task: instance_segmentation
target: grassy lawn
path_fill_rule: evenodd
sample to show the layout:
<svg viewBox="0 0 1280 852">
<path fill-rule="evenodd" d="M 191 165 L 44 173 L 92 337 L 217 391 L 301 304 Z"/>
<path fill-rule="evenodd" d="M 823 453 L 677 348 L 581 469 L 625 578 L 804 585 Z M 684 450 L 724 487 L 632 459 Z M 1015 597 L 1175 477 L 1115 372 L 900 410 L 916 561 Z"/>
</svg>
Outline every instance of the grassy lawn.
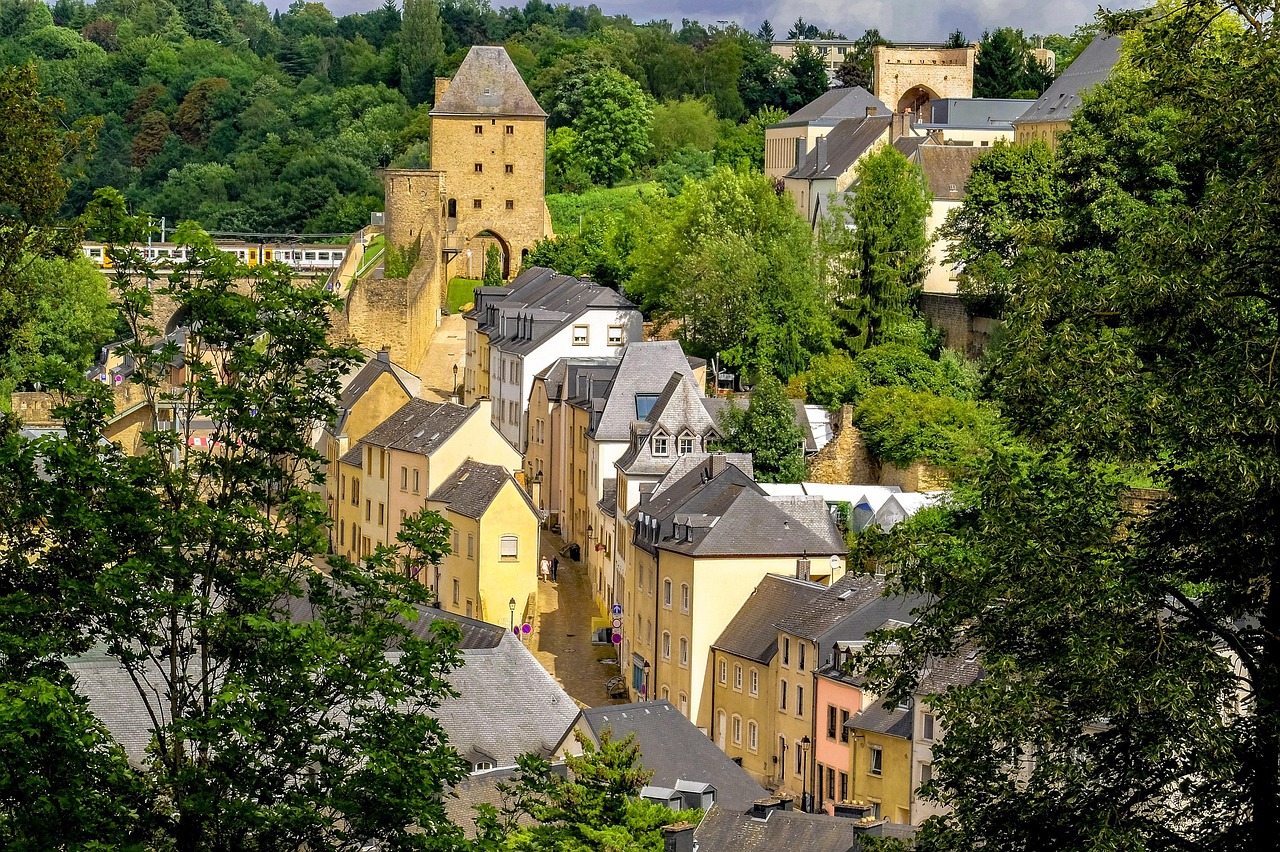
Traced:
<svg viewBox="0 0 1280 852">
<path fill-rule="evenodd" d="M 580 194 L 550 194 L 545 197 L 551 215 L 553 227 L 556 233 L 576 233 L 580 216 L 606 211 L 620 212 L 642 196 L 652 196 L 658 192 L 658 184 L 653 182 L 610 188 L 596 188 Z"/>
<path fill-rule="evenodd" d="M 448 290 L 448 309 L 450 313 L 458 313 L 464 305 L 468 306 L 473 302 L 474 296 L 473 289 L 483 283 L 478 279 L 455 277 L 450 280 Z"/>
<path fill-rule="evenodd" d="M 383 234 L 376 234 L 369 242 L 366 248 L 364 256 L 356 273 L 357 278 L 362 277 L 367 274 L 382 261 L 382 255 L 385 239 Z"/>
</svg>

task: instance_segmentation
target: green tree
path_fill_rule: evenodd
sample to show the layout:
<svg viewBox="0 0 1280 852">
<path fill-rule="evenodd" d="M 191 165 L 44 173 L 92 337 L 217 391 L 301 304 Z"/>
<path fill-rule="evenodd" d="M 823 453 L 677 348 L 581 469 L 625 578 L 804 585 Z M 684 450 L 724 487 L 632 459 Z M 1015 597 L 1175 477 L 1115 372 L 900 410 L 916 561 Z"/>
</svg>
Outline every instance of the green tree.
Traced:
<svg viewBox="0 0 1280 852">
<path fill-rule="evenodd" d="M 747 407 L 732 405 L 725 409 L 720 427 L 725 436 L 717 445 L 720 451 L 752 454 L 755 476 L 761 482 L 801 482 L 806 474 L 803 454 L 804 436 L 796 421 L 796 410 L 784 393 L 782 383 L 775 377 L 766 373 L 752 389 Z"/>
<path fill-rule="evenodd" d="M 483 282 L 485 286 L 501 286 L 503 280 L 502 259 L 501 252 L 497 244 L 491 243 L 486 249 L 484 259 Z"/>
<path fill-rule="evenodd" d="M 924 849 L 966 848 L 1263 850 L 1273 848 L 1280 825 L 1280 580 L 1277 570 L 1280 457 L 1274 439 L 1280 392 L 1272 355 L 1280 344 L 1273 222 L 1280 190 L 1272 131 L 1280 117 L 1269 92 L 1280 66 L 1280 42 L 1260 3 L 1165 5 L 1165 14 L 1124 16 L 1107 23 L 1129 25 L 1121 66 L 1083 102 L 1057 149 L 1064 190 L 1061 230 L 1016 283 L 989 378 L 1003 417 L 1027 445 L 997 453 L 968 489 L 903 531 L 891 554 L 899 587 L 937 595 L 917 626 L 895 636 L 894 660 L 873 655 L 872 685 L 889 692 L 915 681 L 923 661 L 979 647 L 986 679 L 933 700 L 948 736 L 936 751 L 933 795 L 954 810 L 927 825 L 917 844 Z M 1164 487 L 1142 511 L 1126 488 L 1136 467 Z"/>
<path fill-rule="evenodd" d="M 818 249 L 823 281 L 829 291 L 832 311 L 849 349 L 856 351 L 879 344 L 891 327 L 910 319 L 915 291 L 927 272 L 930 248 L 924 227 L 931 206 L 926 181 L 921 167 L 911 163 L 893 147 L 887 145 L 864 157 L 857 165 L 852 190 L 832 202 L 831 213 L 821 224 Z"/>
<path fill-rule="evenodd" d="M 686 98 L 680 101 L 668 101 L 654 105 L 651 124 L 651 155 L 654 162 L 660 164 L 670 159 L 677 150 L 689 145 L 700 151 L 710 151 L 715 148 L 718 136 L 718 120 L 715 112 L 705 100 Z"/>
<path fill-rule="evenodd" d="M 701 810 L 674 811 L 639 798 L 638 793 L 653 774 L 639 765 L 640 749 L 634 734 L 617 741 L 608 729 L 602 732 L 598 745 L 575 731 L 582 754 L 565 757 L 567 775 L 555 772 L 543 757 L 528 755 L 519 758 L 520 772 L 514 783 L 504 788 L 514 801 L 512 807 L 501 813 L 488 809 L 479 824 L 487 828 L 489 840 L 515 852 L 593 852 L 660 852 L 663 848 L 663 826 L 684 820 L 695 822 L 701 817 Z M 538 823 L 531 827 L 518 827 L 517 817 L 528 816 Z"/>
<path fill-rule="evenodd" d="M 788 102 L 786 106 L 789 112 L 794 112 L 823 94 L 828 90 L 829 86 L 825 63 L 822 57 L 814 47 L 805 43 L 796 44 L 792 56 L 786 66 L 789 76 L 787 83 L 788 93 Z"/>
<path fill-rule="evenodd" d="M 445 789 L 464 775 L 465 766 L 429 713 L 449 692 L 444 676 L 456 663 L 457 628 L 439 620 L 426 630 L 412 626 L 427 589 L 401 571 L 394 552 L 384 548 L 360 566 L 330 557 L 328 573 L 316 572 L 311 559 L 325 544 L 326 510 L 314 495 L 325 462 L 312 447 L 313 429 L 332 418 L 340 378 L 352 355 L 326 340 L 335 300 L 320 287 L 292 281 L 283 266 L 242 267 L 199 231 L 183 225 L 174 236 L 191 258 L 164 284 L 126 244 L 145 230 L 115 193 L 101 193 L 91 218 L 95 233 L 113 245 L 121 303 L 134 337 L 132 382 L 153 417 L 137 457 L 96 440 L 108 415 L 105 390 L 71 398 L 62 413 L 68 437 L 22 440 L 8 418 L 0 448 L 0 477 L 29 483 L 0 515 L 6 540 L 27 546 L 6 549 L 0 619 L 5 681 L 23 680 L 40 671 L 66 672 L 66 657 L 93 642 L 131 677 L 155 736 L 144 765 L 131 776 L 145 801 L 132 816 L 154 845 L 187 848 L 247 847 L 281 849 L 358 849 L 372 841 L 402 848 L 450 848 L 462 840 L 440 803 Z M 177 300 L 191 322 L 185 349 L 154 345 L 148 310 L 156 292 Z M 191 423 L 211 423 L 213 446 L 201 451 L 190 446 Z M 187 376 L 175 384 L 171 367 L 181 354 Z M 177 429 L 160 427 L 160 411 L 170 411 Z M 34 613 L 44 613 L 39 627 L 26 624 Z"/>
<path fill-rule="evenodd" d="M 405 0 L 400 45 L 400 82 L 401 90 L 411 105 L 426 102 L 434 97 L 434 77 L 436 69 L 444 54 L 444 39 L 439 4 L 434 0 Z"/>
<path fill-rule="evenodd" d="M 888 41 L 882 37 L 878 29 L 868 29 L 856 42 L 854 46 L 846 55 L 836 73 L 836 79 L 841 87 L 861 87 L 870 90 L 872 83 L 872 75 L 874 63 L 874 47 L 882 45 L 890 45 Z"/>
<path fill-rule="evenodd" d="M 1052 151 L 1040 140 L 1019 146 L 999 140 L 990 151 L 977 159 L 965 186 L 965 197 L 962 206 L 948 215 L 938 234 L 948 245 L 945 261 L 958 267 L 960 275 L 959 291 L 970 311 L 976 314 L 999 317 L 1009 300 L 1018 274 L 1017 264 L 1031 261 L 1027 250 L 1038 240 L 1048 239 L 1058 219 L 1064 187 L 1057 173 Z"/>
<path fill-rule="evenodd" d="M 26 271 L 33 258 L 56 256 L 72 257 L 78 252 L 79 229 L 61 221 L 60 210 L 68 185 L 60 170 L 65 157 L 90 141 L 94 126 L 67 132 L 61 119 L 62 103 L 41 96 L 35 66 L 25 65 L 0 70 L 0 148 L 5 154 L 0 159 L 0 354 L 29 348 L 21 339 L 25 328 L 29 333 L 37 282 Z"/>
<path fill-rule="evenodd" d="M 650 145 L 651 101 L 635 81 L 613 68 L 607 68 L 591 73 L 582 80 L 577 99 L 578 108 L 571 125 L 576 135 L 576 151 L 581 165 L 595 182 L 609 186 L 632 175 L 646 156 Z"/>
<path fill-rule="evenodd" d="M 788 377 L 802 369 L 809 354 L 829 348 L 829 327 L 818 296 L 812 261 L 812 233 L 787 197 L 780 197 L 767 177 L 720 167 L 708 180 L 687 184 L 679 196 L 656 203 L 647 215 L 631 256 L 635 271 L 627 287 L 658 322 L 677 322 L 676 332 L 691 351 L 706 357 L 720 356 L 726 363 L 754 375 L 772 371 Z"/>
<path fill-rule="evenodd" d="M 775 36 L 773 28 L 769 21 L 765 19 L 760 26 L 756 34 L 756 38 L 763 42 L 770 43 L 774 42 Z"/>
<path fill-rule="evenodd" d="M 1026 58 L 1012 31 L 1007 28 L 999 28 L 983 34 L 974 68 L 974 96 L 981 98 L 1010 98 L 1023 87 Z"/>
</svg>

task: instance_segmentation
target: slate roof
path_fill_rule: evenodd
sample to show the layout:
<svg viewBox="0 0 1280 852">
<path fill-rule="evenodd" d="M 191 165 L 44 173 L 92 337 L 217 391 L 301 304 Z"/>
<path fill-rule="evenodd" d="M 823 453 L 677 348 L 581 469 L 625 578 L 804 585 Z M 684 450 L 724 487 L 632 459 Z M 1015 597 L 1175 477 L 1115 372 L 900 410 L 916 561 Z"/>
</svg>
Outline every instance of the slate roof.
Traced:
<svg viewBox="0 0 1280 852">
<path fill-rule="evenodd" d="M 895 139 L 892 144 L 899 152 L 909 159 L 912 159 L 918 149 L 929 140 L 929 136 L 905 135 Z"/>
<path fill-rule="evenodd" d="M 478 300 L 476 307 L 465 316 L 476 321 L 478 331 L 487 335 L 491 346 L 510 354 L 527 354 L 588 310 L 597 309 L 635 310 L 635 305 L 618 292 L 587 280 L 582 280 L 539 267 L 534 267 L 521 273 L 507 288 L 504 296 Z"/>
<path fill-rule="evenodd" d="M 790 610 L 777 620 L 777 629 L 812 641 L 817 641 L 847 618 L 883 595 L 886 581 L 871 574 L 847 573 L 829 587 L 821 590 L 807 606 Z M 877 626 L 885 620 L 879 619 Z"/>
<path fill-rule="evenodd" d="M 344 376 L 342 389 L 339 395 L 337 406 L 339 413 L 333 429 L 334 434 L 340 435 L 345 432 L 346 418 L 352 408 L 384 373 L 389 373 L 409 397 L 417 397 L 421 391 L 421 380 L 398 365 L 390 361 L 388 352 L 370 353 L 369 361 L 352 375 Z"/>
<path fill-rule="evenodd" d="M 697 849 L 701 852 L 818 852 L 858 852 L 863 848 L 858 839 L 860 835 L 910 837 L 914 833 L 910 827 L 879 822 L 866 827 L 853 819 L 792 811 L 772 810 L 765 819 L 753 817 L 750 813 L 731 810 L 717 805 L 706 814 L 693 834 Z"/>
<path fill-rule="evenodd" d="M 538 514 L 522 489 L 508 470 L 500 466 L 490 465 L 468 458 L 428 497 L 430 501 L 448 504 L 449 510 L 469 518 L 480 519 L 508 481 L 519 491 L 534 512 Z"/>
<path fill-rule="evenodd" d="M 668 385 L 674 373 L 692 378 L 693 371 L 678 341 L 632 342 L 624 349 L 620 363 L 607 393 L 607 399 L 599 421 L 594 430 L 597 441 L 628 441 L 631 422 L 637 419 L 636 398 L 638 394 L 660 394 Z"/>
<path fill-rule="evenodd" d="M 1085 91 L 1108 77 L 1120 58 L 1121 39 L 1114 35 L 1100 35 L 1094 39 L 1036 101 L 1014 121 L 1014 125 L 1067 121 L 1081 104 Z"/>
<path fill-rule="evenodd" d="M 579 709 L 574 701 L 532 655 L 521 640 L 506 630 L 499 628 L 503 637 L 493 649 L 464 651 L 462 665 L 446 677 L 459 697 L 446 699 L 435 713 L 448 734 L 450 743 L 469 761 L 487 760 L 497 767 L 513 766 L 518 755 L 529 752 L 550 756 L 576 718 Z"/>
<path fill-rule="evenodd" d="M 880 115 L 888 115 L 890 111 L 884 103 L 862 87 L 830 89 L 782 121 L 770 127 L 779 128 L 809 125 L 822 126 L 832 126 L 844 119 L 865 117 L 867 107 L 875 107 Z"/>
<path fill-rule="evenodd" d="M 851 730 L 864 730 L 908 740 L 912 739 L 913 733 L 912 715 L 910 710 L 896 707 L 886 709 L 877 701 L 853 716 L 845 723 L 845 727 Z"/>
<path fill-rule="evenodd" d="M 603 731 L 609 728 L 616 740 L 635 732 L 640 750 L 639 764 L 654 773 L 648 785 L 674 789 L 678 781 L 707 783 L 716 789 L 716 805 L 744 811 L 756 800 L 766 796 L 767 792 L 672 705 L 665 700 L 583 709 L 581 719 L 597 743 Z"/>
<path fill-rule="evenodd" d="M 807 607 L 824 589 L 819 584 L 774 574 L 766 574 L 712 646 L 717 649 L 767 665 L 776 654 L 778 645 L 776 625 L 791 613 Z"/>
<path fill-rule="evenodd" d="M 132 762 L 141 766 L 153 735 L 148 711 L 129 676 L 116 660 L 96 650 L 68 662 L 68 669 L 76 681 L 78 689 L 88 700 L 92 711 L 121 745 Z M 468 713 L 517 717 L 523 712 L 506 708 L 488 709 L 489 694 L 493 689 L 505 690 L 501 683 L 483 683 L 483 676 L 487 670 L 467 671 L 477 657 L 498 654 L 503 642 L 520 644 L 519 640 L 501 627 L 428 607 L 417 607 L 419 618 L 409 624 L 412 632 L 417 637 L 428 637 L 433 622 L 440 618 L 460 626 L 463 665 L 447 678 L 463 695 L 446 703 L 467 709 L 451 713 L 451 718 L 438 714 L 453 744 L 461 750 L 469 728 L 453 717 Z M 511 673 L 501 676 L 515 681 L 514 689 L 530 687 L 532 700 L 552 702 L 546 712 L 558 724 L 565 714 L 553 714 L 555 692 L 540 681 L 545 671 L 522 646 L 519 651 L 527 656 L 529 672 L 522 675 Z M 543 748 L 548 737 L 554 745 L 563 729 L 552 735 L 540 729 L 534 737 L 528 729 L 517 729 L 512 735 L 513 740 L 521 735 L 538 748 Z M 286 603 L 294 621 L 306 621 L 312 617 L 310 607 L 303 599 L 294 597 Z M 163 689 L 163 679 L 157 669 L 147 680 Z M 513 656 L 508 651 L 502 650 L 502 656 Z M 165 707 L 152 703 L 162 713 Z M 554 727 L 549 721 L 543 728 Z M 565 694 L 564 700 L 573 705 Z"/>
<path fill-rule="evenodd" d="M 426 404 L 406 413 L 401 419 L 401 429 L 389 430 L 388 448 L 426 455 L 433 453 L 463 425 L 477 409 L 477 404 L 470 407 L 445 402 Z M 364 442 L 376 445 L 383 435 L 375 435 L 382 425 L 365 436 Z M 400 417 L 406 406 L 392 418 Z"/>
<path fill-rule="evenodd" d="M 846 172 L 883 137 L 891 132 L 892 116 L 887 114 L 868 117 L 844 119 L 838 123 L 826 137 L 824 162 L 819 161 L 821 144 L 817 144 L 806 155 L 804 160 L 784 177 L 791 179 L 816 180 L 835 179 Z"/>
<path fill-rule="evenodd" d="M 954 657 L 932 661 L 922 675 L 920 683 L 917 689 L 917 694 L 930 695 L 939 694 L 954 686 L 964 686 L 974 683 L 984 675 L 980 656 L 976 650 L 970 648 Z"/>
<path fill-rule="evenodd" d="M 955 146 L 928 144 L 919 147 L 916 154 L 917 161 L 924 172 L 932 195 L 937 200 L 964 200 L 965 186 L 977 158 L 989 152 L 990 148 L 971 146 Z"/>
<path fill-rule="evenodd" d="M 431 116 L 452 115 L 516 116 L 545 118 L 546 114 L 530 91 L 503 47 L 472 46 L 445 93 L 435 104 L 430 112 Z"/>
<path fill-rule="evenodd" d="M 515 803 L 498 789 L 500 784 L 513 785 L 520 772 L 516 769 L 498 769 L 468 776 L 450 789 L 444 800 L 444 807 L 450 821 L 461 828 L 468 839 L 474 839 L 477 834 L 476 820 L 477 816 L 476 807 L 482 804 L 488 804 L 500 811 Z M 536 825 L 537 821 L 530 815 L 522 811 L 517 814 L 517 825 L 524 827 Z"/>
<path fill-rule="evenodd" d="M 812 528 L 767 499 L 759 485 L 735 465 L 727 464 L 723 456 L 712 455 L 709 459 L 654 496 L 643 497 L 633 516 L 643 513 L 658 522 L 657 537 L 650 537 L 646 524 L 635 524 L 637 546 L 652 552 L 659 549 L 695 556 L 770 556 L 844 553 L 844 542 L 830 517 L 824 512 L 821 524 Z"/>
<path fill-rule="evenodd" d="M 662 475 L 667 473 L 679 457 L 675 455 L 655 456 L 652 451 L 651 436 L 658 426 L 675 441 L 685 432 L 701 438 L 718 436 L 720 432 L 715 421 L 704 406 L 705 399 L 690 376 L 674 371 L 643 422 L 633 421 L 629 426 L 631 444 L 616 463 L 621 470 L 631 475 Z"/>
<path fill-rule="evenodd" d="M 931 121 L 923 123 L 924 127 L 960 128 L 1012 130 L 1014 121 L 1035 103 L 1032 99 L 985 98 L 941 98 L 930 101 Z"/>
<path fill-rule="evenodd" d="M 618 356 L 609 357 L 602 356 L 585 358 L 558 358 L 545 368 L 537 373 L 535 377 L 543 379 L 548 400 L 561 400 L 573 394 L 565 390 L 574 386 L 574 378 L 578 371 L 587 371 L 608 381 L 616 370 L 620 360 Z"/>
</svg>

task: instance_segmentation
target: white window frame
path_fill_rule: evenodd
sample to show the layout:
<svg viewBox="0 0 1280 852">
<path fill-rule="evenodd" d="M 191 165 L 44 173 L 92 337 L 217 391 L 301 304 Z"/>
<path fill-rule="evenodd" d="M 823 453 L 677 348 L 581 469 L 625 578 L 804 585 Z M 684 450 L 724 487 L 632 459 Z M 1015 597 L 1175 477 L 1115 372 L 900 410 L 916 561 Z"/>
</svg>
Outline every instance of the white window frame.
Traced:
<svg viewBox="0 0 1280 852">
<path fill-rule="evenodd" d="M 869 746 L 868 769 L 868 774 L 879 777 L 883 774 L 883 749 L 879 746 Z"/>
<path fill-rule="evenodd" d="M 623 326 L 619 325 L 609 325 L 607 331 L 607 345 L 611 347 L 618 347 L 623 345 L 625 341 L 625 330 Z"/>
<path fill-rule="evenodd" d="M 589 345 L 589 326 L 585 325 L 574 325 L 572 331 L 572 345 L 577 346 L 585 346 Z"/>
<path fill-rule="evenodd" d="M 500 548 L 499 553 L 499 558 L 514 560 L 519 558 L 519 538 L 515 535 L 502 535 L 499 541 Z"/>
</svg>

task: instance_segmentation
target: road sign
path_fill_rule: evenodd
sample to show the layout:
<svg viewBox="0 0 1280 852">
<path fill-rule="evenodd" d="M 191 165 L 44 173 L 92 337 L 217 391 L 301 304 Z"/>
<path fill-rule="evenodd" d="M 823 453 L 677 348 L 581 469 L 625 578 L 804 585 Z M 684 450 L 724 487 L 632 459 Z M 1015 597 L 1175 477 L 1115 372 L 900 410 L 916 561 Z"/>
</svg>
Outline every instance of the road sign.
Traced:
<svg viewBox="0 0 1280 852">
<path fill-rule="evenodd" d="M 611 609 L 612 615 L 616 618 L 621 616 L 623 612 L 623 608 L 621 604 L 614 604 Z"/>
<path fill-rule="evenodd" d="M 613 629 L 620 629 L 622 626 L 622 618 L 614 618 L 612 622 Z"/>
<path fill-rule="evenodd" d="M 615 644 L 620 644 L 622 640 L 621 634 L 614 633 L 611 638 L 612 642 Z"/>
</svg>

